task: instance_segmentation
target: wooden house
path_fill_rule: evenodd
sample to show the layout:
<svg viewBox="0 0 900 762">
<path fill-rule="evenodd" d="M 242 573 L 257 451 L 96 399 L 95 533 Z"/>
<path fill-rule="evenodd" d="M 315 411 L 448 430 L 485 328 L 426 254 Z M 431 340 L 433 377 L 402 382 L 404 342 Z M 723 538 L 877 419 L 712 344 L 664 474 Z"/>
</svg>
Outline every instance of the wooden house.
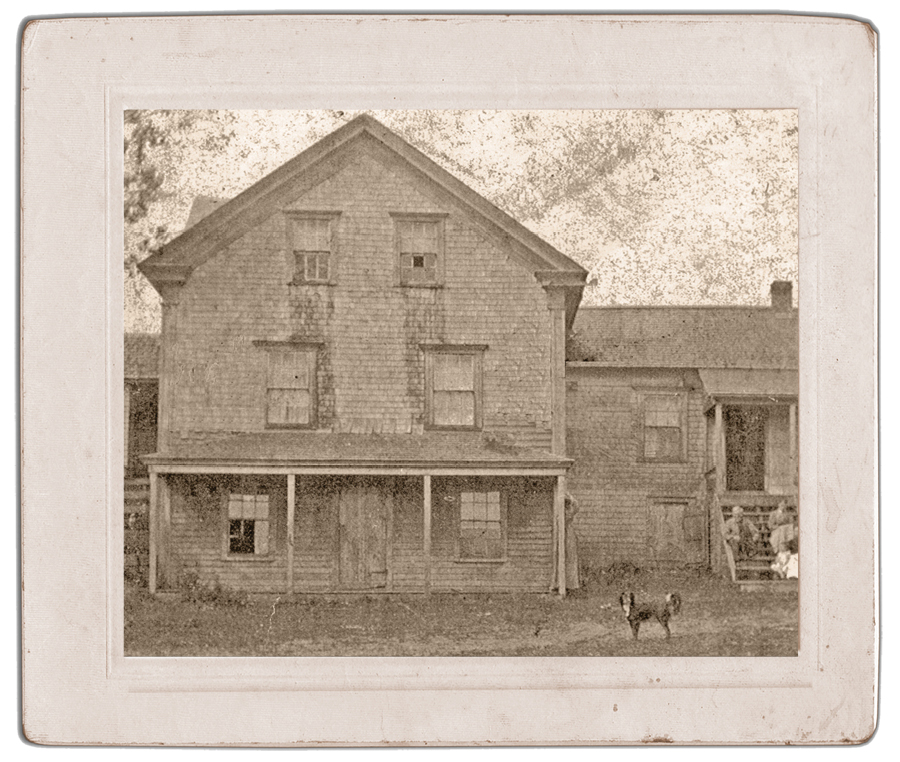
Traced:
<svg viewBox="0 0 900 762">
<path fill-rule="evenodd" d="M 797 510 L 798 311 L 792 307 L 791 283 L 773 283 L 771 307 L 619 307 L 581 308 L 576 318 L 567 357 L 567 453 L 574 461 L 568 485 L 581 507 L 576 524 L 582 555 L 603 567 L 622 562 L 650 568 L 713 567 L 740 577 L 721 533 L 734 505 L 741 505 L 761 532 L 759 557 L 738 566 L 763 571 L 768 568 L 768 516 L 782 500 L 792 512 Z"/>
<path fill-rule="evenodd" d="M 261 592 L 482 590 L 566 589 L 564 496 L 571 460 L 566 456 L 565 347 L 588 273 L 369 116 L 359 116 L 228 202 L 215 207 L 139 267 L 162 297 L 157 448 L 147 457 L 150 498 L 150 591 L 174 588 L 185 580 Z"/>
</svg>

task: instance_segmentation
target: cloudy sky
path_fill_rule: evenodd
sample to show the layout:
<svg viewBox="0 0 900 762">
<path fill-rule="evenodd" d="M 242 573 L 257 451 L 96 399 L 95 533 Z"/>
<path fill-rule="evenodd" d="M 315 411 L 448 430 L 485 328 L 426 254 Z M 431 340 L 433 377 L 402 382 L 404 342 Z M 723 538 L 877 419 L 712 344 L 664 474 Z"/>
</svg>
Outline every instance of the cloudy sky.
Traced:
<svg viewBox="0 0 900 762">
<path fill-rule="evenodd" d="M 610 110 L 602 111 L 376 111 L 371 114 L 489 200 L 591 271 L 591 285 L 586 290 L 583 304 L 765 304 L 772 280 L 792 280 L 798 294 L 798 122 L 795 110 Z M 192 201 L 198 195 L 229 199 L 359 113 L 347 111 L 225 111 L 217 112 L 140 112 L 138 121 L 151 121 L 170 133 L 166 143 L 148 148 L 143 159 L 163 172 L 162 194 L 143 219 L 125 226 L 126 262 L 143 258 L 147 244 L 165 240 L 184 228 Z M 159 306 L 155 293 L 135 268 L 126 266 L 125 330 L 159 330 Z M 134 151 L 126 151 L 126 173 L 134 170 Z"/>
</svg>

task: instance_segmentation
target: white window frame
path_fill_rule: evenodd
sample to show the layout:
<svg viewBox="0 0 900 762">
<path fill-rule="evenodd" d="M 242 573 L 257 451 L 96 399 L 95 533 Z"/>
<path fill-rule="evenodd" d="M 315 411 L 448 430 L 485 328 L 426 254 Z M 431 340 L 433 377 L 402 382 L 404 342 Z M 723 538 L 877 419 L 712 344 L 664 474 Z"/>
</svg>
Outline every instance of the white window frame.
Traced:
<svg viewBox="0 0 900 762">
<path fill-rule="evenodd" d="M 263 402 L 265 429 L 315 429 L 318 423 L 317 376 L 319 344 L 302 342 L 255 341 L 255 345 L 266 350 L 266 371 L 264 397 Z M 293 392 L 301 392 L 307 394 L 306 421 L 281 420 L 286 416 L 275 416 L 274 411 L 281 406 L 281 400 Z M 286 376 L 284 366 L 279 364 L 285 356 L 292 359 L 296 366 L 298 372 L 293 383 Z M 300 370 L 305 378 L 305 384 L 301 381 Z"/>
<path fill-rule="evenodd" d="M 329 211 L 292 211 L 286 212 L 287 224 L 287 248 L 292 276 L 290 285 L 330 285 L 334 283 L 337 255 L 337 223 L 341 212 Z M 327 225 L 327 245 L 323 247 L 318 246 L 311 248 L 297 245 L 296 225 L 310 223 Z M 322 273 L 322 263 L 324 259 L 324 273 Z"/>
<path fill-rule="evenodd" d="M 647 462 L 660 463 L 673 463 L 684 462 L 687 457 L 687 393 L 683 391 L 669 391 L 661 389 L 658 390 L 646 390 L 640 393 L 640 460 Z M 679 440 L 679 449 L 677 454 L 647 454 L 650 444 L 649 429 L 668 429 L 677 427 L 669 426 L 651 425 L 648 421 L 653 416 L 658 422 L 668 415 L 674 414 L 678 415 L 680 433 Z M 651 410 L 652 398 L 666 398 L 675 400 L 675 410 Z"/>
<path fill-rule="evenodd" d="M 494 488 L 460 490 L 456 496 L 458 503 L 457 560 L 462 563 L 502 563 L 507 561 L 508 530 L 507 513 L 507 496 L 505 491 Z M 499 531 L 499 554 L 494 556 L 483 555 L 470 555 L 465 553 L 466 541 L 463 534 L 467 531 L 477 535 L 479 525 L 483 525 L 481 532 L 487 530 L 490 525 L 496 525 Z M 484 518 L 474 514 L 481 513 L 483 508 Z"/>
<path fill-rule="evenodd" d="M 227 560 L 260 561 L 273 559 L 275 520 L 272 497 L 269 491 L 260 485 L 255 485 L 244 479 L 239 484 L 224 493 L 223 498 L 223 555 Z M 238 522 L 241 528 L 251 524 L 253 528 L 253 550 L 233 550 L 232 543 L 235 527 Z"/>
<path fill-rule="evenodd" d="M 424 345 L 425 361 L 425 425 L 427 429 L 451 431 L 456 430 L 481 430 L 483 426 L 483 358 L 487 347 L 483 345 Z M 462 389 L 456 391 L 471 393 L 473 397 L 473 419 L 471 424 L 452 424 L 442 423 L 436 420 L 437 407 L 435 397 L 443 393 L 449 394 L 454 391 L 436 388 L 441 382 L 436 380 L 435 366 L 439 358 L 450 355 L 470 357 L 472 362 L 472 390 Z"/>
<path fill-rule="evenodd" d="M 399 286 L 406 288 L 433 288 L 443 285 L 445 249 L 445 224 L 446 214 L 422 213 L 390 213 L 394 223 L 394 240 L 396 271 L 396 281 Z M 410 247 L 406 242 L 411 237 L 406 231 L 409 226 L 434 226 L 434 246 L 428 248 L 416 246 Z M 423 270 L 431 269 L 431 273 L 412 277 L 417 268 L 416 263 L 421 260 Z M 427 257 L 434 257 L 434 263 L 432 268 L 427 267 Z M 426 236 L 416 236 L 413 231 L 412 237 L 424 239 Z"/>
</svg>

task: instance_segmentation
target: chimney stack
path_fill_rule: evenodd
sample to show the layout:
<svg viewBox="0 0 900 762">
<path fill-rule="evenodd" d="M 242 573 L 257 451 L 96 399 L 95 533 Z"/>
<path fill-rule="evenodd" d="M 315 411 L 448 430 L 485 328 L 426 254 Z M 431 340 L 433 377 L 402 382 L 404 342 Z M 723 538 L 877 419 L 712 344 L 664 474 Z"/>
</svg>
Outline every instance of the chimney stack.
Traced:
<svg viewBox="0 0 900 762">
<path fill-rule="evenodd" d="M 793 306 L 792 295 L 792 281 L 774 281 L 771 285 L 770 291 L 771 299 L 771 307 L 778 312 L 790 312 Z"/>
</svg>

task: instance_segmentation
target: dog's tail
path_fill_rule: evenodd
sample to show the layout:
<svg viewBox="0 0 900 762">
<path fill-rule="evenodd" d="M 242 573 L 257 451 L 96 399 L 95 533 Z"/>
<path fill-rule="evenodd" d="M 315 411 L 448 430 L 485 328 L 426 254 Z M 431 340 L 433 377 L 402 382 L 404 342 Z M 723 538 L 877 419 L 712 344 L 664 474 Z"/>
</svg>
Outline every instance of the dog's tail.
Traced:
<svg viewBox="0 0 900 762">
<path fill-rule="evenodd" d="M 673 616 L 679 613 L 681 608 L 682 602 L 680 596 L 676 593 L 667 593 L 665 599 L 665 604 L 667 608 Z"/>
</svg>

